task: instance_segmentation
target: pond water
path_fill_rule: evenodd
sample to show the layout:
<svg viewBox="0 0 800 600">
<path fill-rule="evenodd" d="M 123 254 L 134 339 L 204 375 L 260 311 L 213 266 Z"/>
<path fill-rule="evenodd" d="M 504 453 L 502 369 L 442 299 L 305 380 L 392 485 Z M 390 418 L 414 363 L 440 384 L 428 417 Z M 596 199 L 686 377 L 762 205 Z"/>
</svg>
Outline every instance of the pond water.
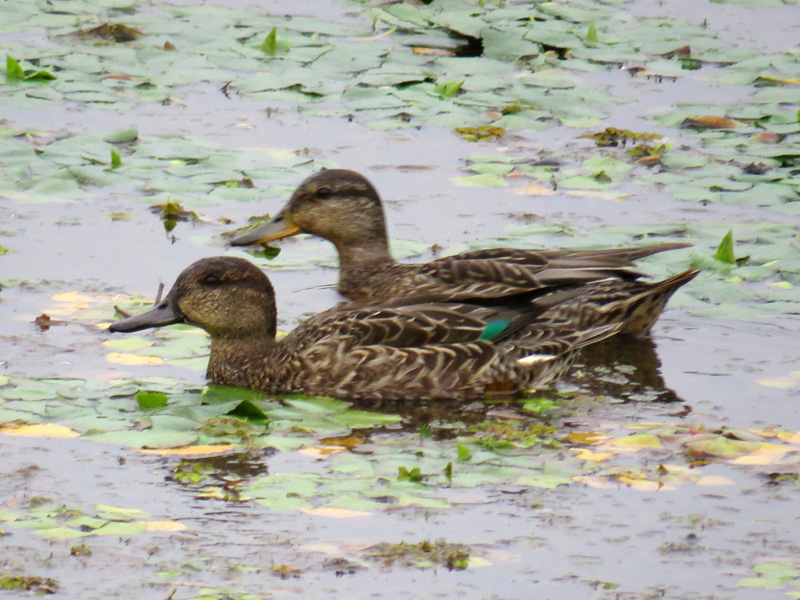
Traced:
<svg viewBox="0 0 800 600">
<path fill-rule="evenodd" d="M 800 598 L 800 358 L 798 232 L 800 192 L 798 103 L 800 6 L 795 2 L 473 3 L 411 3 L 77 0 L 56 12 L 45 3 L 12 0 L 0 7 L 0 38 L 25 70 L 52 70 L 56 81 L 0 83 L 0 475 L 0 590 L 15 583 L 73 598 L 203 599 L 444 597 L 491 598 Z M 229 248 L 221 235 L 280 208 L 299 181 L 325 165 L 364 172 L 383 194 L 395 253 L 411 261 L 478 247 L 603 247 L 685 238 L 695 247 L 642 261 L 641 269 L 659 279 L 695 264 L 706 270 L 673 298 L 648 342 L 615 341 L 588 354 L 559 386 L 515 402 L 350 405 L 305 397 L 284 401 L 205 387 L 206 339 L 185 327 L 122 338 L 103 331 L 118 306 L 136 313 L 189 263 L 204 256 L 250 254 Z M 325 241 L 293 237 L 274 260 L 254 258 L 275 284 L 282 330 L 337 302 L 335 256 Z M 608 127 L 664 136 L 650 143 L 660 160 L 648 167 L 619 147 L 599 147 L 586 136 Z M 145 35 L 128 43 L 74 34 L 107 22 L 133 26 Z M 505 127 L 504 136 L 483 142 L 467 142 L 452 130 L 492 122 Z M 168 231 L 152 205 L 170 201 L 198 214 Z M 742 266 L 723 265 L 712 257 L 729 228 Z M 483 37 L 484 57 L 446 56 L 470 34 Z M 738 122 L 704 130 L 680 124 L 707 114 Z M 521 37 L 523 9 L 551 30 Z M 455 99 L 433 90 L 435 82 L 465 80 Z M 688 44 L 699 70 L 666 55 Z M 167 406 L 146 410 L 140 392 L 164 394 Z M 278 29 L 275 56 L 259 48 L 272 27 Z M 516 115 L 499 113 L 514 101 L 529 106 Z M 111 169 L 109 150 L 119 151 L 123 165 Z M 133 129 L 121 142 L 104 141 L 113 133 Z M 764 164 L 767 173 L 746 173 L 748 163 Z M 53 321 L 43 330 L 33 320 L 44 313 Z"/>
</svg>

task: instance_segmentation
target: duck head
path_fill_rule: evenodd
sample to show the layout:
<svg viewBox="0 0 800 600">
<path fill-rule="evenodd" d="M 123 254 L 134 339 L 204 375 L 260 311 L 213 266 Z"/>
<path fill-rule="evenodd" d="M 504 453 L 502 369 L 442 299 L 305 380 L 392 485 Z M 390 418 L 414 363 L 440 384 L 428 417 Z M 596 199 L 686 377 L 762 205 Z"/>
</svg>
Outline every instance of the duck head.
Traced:
<svg viewBox="0 0 800 600">
<path fill-rule="evenodd" d="M 387 236 L 384 212 L 380 197 L 373 185 L 363 176 L 351 170 L 331 169 L 315 173 L 301 183 L 281 212 L 271 221 L 236 237 L 231 241 L 231 245 L 238 246 L 262 243 L 301 233 L 313 234 L 331 241 L 339 248 L 369 245 L 380 239 L 384 245 Z"/>
<path fill-rule="evenodd" d="M 255 266 L 244 259 L 232 257 L 214 257 L 201 259 L 188 267 L 180 274 L 167 296 L 152 310 L 112 324 L 108 330 L 112 332 L 131 332 L 178 323 L 186 323 L 200 327 L 209 333 L 213 339 L 265 337 L 274 338 L 276 330 L 276 313 L 274 291 L 268 278 Z"/>
</svg>

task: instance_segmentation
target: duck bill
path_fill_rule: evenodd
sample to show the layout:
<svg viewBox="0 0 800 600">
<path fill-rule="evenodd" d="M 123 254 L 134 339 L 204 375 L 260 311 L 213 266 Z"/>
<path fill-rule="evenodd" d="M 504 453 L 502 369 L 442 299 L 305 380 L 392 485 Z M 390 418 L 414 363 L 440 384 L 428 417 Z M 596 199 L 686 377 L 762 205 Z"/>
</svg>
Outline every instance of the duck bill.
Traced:
<svg viewBox="0 0 800 600">
<path fill-rule="evenodd" d="M 134 332 L 150 328 L 155 328 L 177 323 L 185 322 L 185 317 L 182 312 L 178 309 L 177 304 L 173 299 L 168 296 L 156 307 L 144 313 L 124 319 L 111 325 L 108 330 L 111 332 Z"/>
<path fill-rule="evenodd" d="M 232 246 L 242 246 L 263 243 L 295 235 L 302 231 L 291 222 L 284 212 L 281 213 L 271 221 L 235 237 L 231 241 Z"/>
</svg>

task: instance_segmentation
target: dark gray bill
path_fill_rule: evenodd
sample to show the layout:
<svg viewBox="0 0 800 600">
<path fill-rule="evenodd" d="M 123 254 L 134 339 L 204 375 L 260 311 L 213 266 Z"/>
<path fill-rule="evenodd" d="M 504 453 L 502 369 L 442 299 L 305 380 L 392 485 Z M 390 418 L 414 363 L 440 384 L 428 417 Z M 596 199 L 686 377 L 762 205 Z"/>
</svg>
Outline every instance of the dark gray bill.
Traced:
<svg viewBox="0 0 800 600">
<path fill-rule="evenodd" d="M 149 311 L 138 315 L 127 318 L 112 324 L 109 328 L 109 332 L 134 332 L 149 328 L 154 328 L 177 323 L 184 322 L 185 318 L 172 299 L 168 296 L 160 304 Z"/>
</svg>

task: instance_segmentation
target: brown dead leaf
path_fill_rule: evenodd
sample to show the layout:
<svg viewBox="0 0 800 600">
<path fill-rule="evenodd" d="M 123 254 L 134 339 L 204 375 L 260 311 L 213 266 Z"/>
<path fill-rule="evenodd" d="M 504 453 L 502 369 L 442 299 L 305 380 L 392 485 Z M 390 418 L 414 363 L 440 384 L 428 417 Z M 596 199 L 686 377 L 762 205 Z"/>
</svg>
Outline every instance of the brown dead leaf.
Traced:
<svg viewBox="0 0 800 600">
<path fill-rule="evenodd" d="M 600 432 L 571 432 L 564 437 L 563 440 L 570 443 L 589 445 L 594 445 L 599 444 L 611 438 L 611 436 Z"/>
<path fill-rule="evenodd" d="M 683 121 L 680 128 L 690 128 L 698 130 L 717 129 L 729 129 L 743 126 L 745 124 L 728 118 L 714 115 L 706 115 L 695 118 L 688 118 Z"/>
<path fill-rule="evenodd" d="M 353 436 L 338 436 L 323 438 L 319 441 L 326 446 L 335 446 L 350 449 L 354 448 L 366 442 L 366 438 L 359 436 L 351 435 Z"/>
<path fill-rule="evenodd" d="M 413 47 L 411 51 L 415 54 L 430 56 L 438 56 L 449 57 L 454 56 L 454 52 L 449 50 L 438 48 L 417 47 Z"/>
<path fill-rule="evenodd" d="M 34 321 L 35 325 L 42 331 L 46 331 L 51 327 L 52 321 L 50 316 L 43 313 L 35 318 Z"/>
</svg>

